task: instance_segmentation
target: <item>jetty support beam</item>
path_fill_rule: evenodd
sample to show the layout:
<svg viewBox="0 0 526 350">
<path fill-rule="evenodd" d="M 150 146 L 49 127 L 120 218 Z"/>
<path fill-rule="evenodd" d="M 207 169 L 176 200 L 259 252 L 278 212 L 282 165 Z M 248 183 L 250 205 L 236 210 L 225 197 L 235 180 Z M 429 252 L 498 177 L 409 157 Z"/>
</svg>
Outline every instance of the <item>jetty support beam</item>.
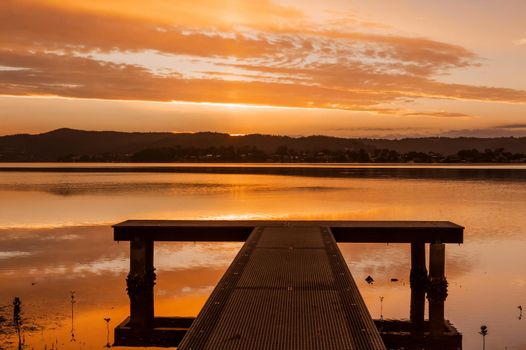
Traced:
<svg viewBox="0 0 526 350">
<path fill-rule="evenodd" d="M 428 277 L 426 266 L 425 242 L 413 242 L 411 245 L 411 259 L 410 282 L 411 291 L 410 312 L 410 321 L 415 331 L 422 331 L 424 327 L 426 286 Z"/>
<path fill-rule="evenodd" d="M 154 288 L 156 276 L 154 271 L 153 260 L 153 241 L 145 239 L 141 237 L 135 237 L 130 242 L 130 270 L 126 280 L 127 284 L 127 290 L 130 300 L 130 319 L 129 326 L 138 330 L 147 330 L 153 328 L 154 314 Z"/>
</svg>

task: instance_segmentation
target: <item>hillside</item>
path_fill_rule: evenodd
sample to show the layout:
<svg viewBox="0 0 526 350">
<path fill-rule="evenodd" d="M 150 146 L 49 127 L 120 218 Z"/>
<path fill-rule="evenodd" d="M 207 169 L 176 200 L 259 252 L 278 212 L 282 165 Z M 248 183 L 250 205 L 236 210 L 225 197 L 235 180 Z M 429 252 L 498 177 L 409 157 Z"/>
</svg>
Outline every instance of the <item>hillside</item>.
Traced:
<svg viewBox="0 0 526 350">
<path fill-rule="evenodd" d="M 271 156 L 277 154 L 299 154 L 307 152 L 314 154 L 318 152 L 357 152 L 361 150 L 372 152 L 376 150 L 391 150 L 400 153 L 417 152 L 441 154 L 445 156 L 452 155 L 462 150 L 470 150 L 475 149 L 481 152 L 487 149 L 501 149 L 514 153 L 526 154 L 526 138 L 411 138 L 395 140 L 381 139 L 356 139 L 325 136 L 313 136 L 293 138 L 286 136 L 262 135 L 231 136 L 226 134 L 207 132 L 191 133 L 143 132 L 87 131 L 63 128 L 45 133 L 32 135 L 26 134 L 4 136 L 0 137 L 0 161 L 57 161 L 66 159 L 73 160 L 82 157 L 86 159 L 100 159 L 104 161 L 117 161 L 130 160 L 134 154 L 147 150 L 179 150 L 179 153 L 198 149 L 208 151 L 218 149 L 250 150 Z"/>
</svg>

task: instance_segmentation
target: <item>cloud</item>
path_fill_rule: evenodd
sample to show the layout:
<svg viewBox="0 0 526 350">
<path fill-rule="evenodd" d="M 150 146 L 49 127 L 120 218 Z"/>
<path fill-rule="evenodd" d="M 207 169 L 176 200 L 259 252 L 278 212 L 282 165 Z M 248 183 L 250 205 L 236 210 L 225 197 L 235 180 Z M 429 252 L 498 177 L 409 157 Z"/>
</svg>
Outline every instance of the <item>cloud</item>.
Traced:
<svg viewBox="0 0 526 350">
<path fill-rule="evenodd" d="M 288 38 L 276 39 L 271 43 L 264 39 L 242 35 L 236 32 L 225 33 L 213 27 L 205 30 L 196 30 L 190 27 L 160 24 L 149 19 L 135 19 L 112 13 L 79 12 L 69 8 L 60 8 L 46 5 L 42 3 L 21 0 L 17 1 L 6 0 L 0 3 L 0 41 L 3 47 L 14 49 L 36 49 L 49 51 L 58 50 L 65 52 L 106 52 L 156 50 L 160 52 L 201 56 L 220 56 L 253 57 L 275 54 L 284 49 L 292 47 L 293 43 Z"/>
<path fill-rule="evenodd" d="M 0 71 L 0 79 L 3 83 L 0 87 L 0 94 L 11 95 L 54 95 L 72 97 L 163 101 L 175 100 L 197 102 L 219 102 L 285 106 L 335 108 L 364 110 L 382 100 L 388 101 L 394 97 L 390 92 L 382 95 L 377 92 L 373 94 L 366 92 L 359 94 L 313 85 L 302 85 L 253 81 L 233 81 L 218 79 L 184 79 L 177 75 L 165 76 L 156 75 L 144 68 L 138 66 L 99 62 L 88 58 L 42 53 L 15 53 L 0 50 L 0 64 L 8 66 L 19 65 L 30 69 L 6 71 Z"/>
<path fill-rule="evenodd" d="M 407 116 L 425 116 L 429 117 L 448 118 L 472 118 L 472 116 L 467 114 L 461 113 L 452 112 L 438 111 L 433 111 L 429 112 L 411 112 L 405 113 L 402 115 Z"/>
<path fill-rule="evenodd" d="M 33 6 L 43 5 L 76 13 L 101 14 L 109 14 L 123 18 L 127 18 L 137 22 L 146 21 L 161 25 L 175 25 L 187 27 L 199 27 L 208 26 L 225 29 L 235 26 L 248 26 L 254 28 L 262 28 L 266 29 L 293 25 L 306 19 L 304 14 L 296 8 L 285 6 L 269 0 L 195 0 L 191 1 L 183 0 L 150 0 L 146 3 L 142 0 L 127 0 L 124 7 L 121 0 L 88 1 L 82 0 L 21 0 Z"/>
<path fill-rule="evenodd" d="M 499 125 L 494 128 L 505 129 L 526 129 L 526 123 L 520 123 L 516 124 L 509 124 Z"/>
<path fill-rule="evenodd" d="M 146 16 L 137 18 L 127 16 L 120 12 L 80 11 L 76 8 L 52 6 L 42 1 L 6 0 L 0 3 L 0 40 L 4 47 L 48 50 L 59 50 L 69 52 L 117 52 L 153 50 L 166 54 L 191 55 L 213 58 L 218 56 L 226 57 L 267 59 L 265 63 L 281 64 L 301 61 L 305 65 L 305 58 L 312 56 L 319 62 L 341 60 L 350 57 L 356 59 L 375 59 L 372 63 L 380 67 L 387 63 L 389 68 L 415 74 L 429 74 L 454 67 L 464 67 L 476 65 L 474 54 L 461 47 L 427 39 L 331 30 L 308 31 L 302 26 L 298 28 L 290 26 L 261 30 L 259 25 L 237 29 L 233 26 L 227 28 L 218 25 L 217 20 L 211 20 L 201 27 L 198 20 L 191 26 L 179 16 L 170 24 Z M 262 2 L 257 10 L 247 13 L 276 12 L 269 2 Z M 198 12 L 189 18 L 212 12 L 212 10 Z M 196 4 L 181 6 L 179 12 Z M 155 8 L 155 3 L 147 8 Z M 245 14 L 242 18 L 251 18 Z"/>
<path fill-rule="evenodd" d="M 423 79 L 400 77 L 405 82 L 400 86 L 392 85 L 392 77 L 384 74 L 375 74 L 359 68 L 346 70 L 336 66 L 321 67 L 317 70 L 300 70 L 312 80 L 311 84 L 294 83 L 275 81 L 213 79 L 187 79 L 178 74 L 158 75 L 141 66 L 103 62 L 84 57 L 37 52 L 13 52 L 3 49 L 0 53 L 0 65 L 14 67 L 19 66 L 27 69 L 0 71 L 0 94 L 11 95 L 52 95 L 72 97 L 133 100 L 210 102 L 301 107 L 310 107 L 362 111 L 372 111 L 387 114 L 396 114 L 398 110 L 380 107 L 380 103 L 386 103 L 409 96 L 427 96 L 438 95 L 451 98 L 468 96 L 473 99 L 502 100 L 525 100 L 526 93 L 509 90 L 473 87 L 458 85 L 439 84 Z M 347 80 L 349 76 L 354 76 L 355 80 Z M 290 75 L 299 70 L 292 70 Z"/>
<path fill-rule="evenodd" d="M 114 0 L 89 2 L 76 0 L 66 2 L 55 0 L 5 0 L 0 3 L 0 51 L 0 65 L 10 69 L 0 69 L 0 93 L 8 95 L 52 95 L 84 98 L 260 104 L 278 106 L 327 108 L 376 112 L 386 114 L 457 118 L 470 116 L 453 112 L 406 112 L 384 105 L 401 100 L 424 98 L 451 99 L 513 103 L 526 103 L 526 91 L 521 90 L 440 82 L 435 77 L 455 69 L 479 66 L 478 56 L 463 47 L 425 38 L 354 31 L 342 26 L 336 21 L 315 29 L 306 17 L 297 10 L 268 1 L 235 1 L 227 2 L 216 0 L 176 1 L 152 0 L 146 7 L 142 1 L 132 0 L 123 7 L 121 2 Z M 152 61 L 174 62 L 159 68 L 142 58 L 147 52 Z M 181 65 L 181 57 L 185 57 L 185 64 Z"/>
<path fill-rule="evenodd" d="M 514 41 L 515 46 L 516 45 L 519 46 L 526 45 L 526 38 L 521 38 Z"/>
</svg>

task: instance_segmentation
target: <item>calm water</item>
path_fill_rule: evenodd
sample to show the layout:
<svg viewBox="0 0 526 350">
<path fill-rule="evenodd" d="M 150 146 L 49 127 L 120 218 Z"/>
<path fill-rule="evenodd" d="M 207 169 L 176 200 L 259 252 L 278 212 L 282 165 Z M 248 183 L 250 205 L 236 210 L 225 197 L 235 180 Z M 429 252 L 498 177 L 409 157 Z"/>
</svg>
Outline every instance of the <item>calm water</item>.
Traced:
<svg viewBox="0 0 526 350">
<path fill-rule="evenodd" d="M 526 306 L 526 175 L 524 167 L 497 168 L 488 173 L 486 168 L 471 169 L 469 174 L 459 173 L 457 167 L 450 169 L 442 168 L 431 177 L 426 169 L 413 168 L 410 177 L 384 166 L 379 173 L 344 172 L 317 174 L 313 176 L 246 174 L 167 173 L 0 172 L 0 314 L 10 320 L 12 298 L 18 296 L 22 299 L 25 324 L 25 341 L 29 349 L 98 349 L 113 341 L 113 328 L 128 315 L 128 300 L 125 289 L 125 278 L 128 268 L 128 243 L 113 243 L 111 224 L 127 219 L 324 219 L 383 220 L 449 220 L 465 226 L 465 245 L 447 245 L 447 275 L 450 285 L 445 314 L 464 335 L 464 350 L 481 349 L 481 337 L 477 333 L 481 324 L 488 324 L 487 349 L 526 349 L 526 319 L 519 319 L 518 305 Z M 167 243 L 156 245 L 155 257 L 158 276 L 156 291 L 156 315 L 196 315 L 241 245 L 236 243 L 220 244 Z M 384 318 L 407 318 L 409 313 L 409 249 L 408 245 L 342 244 L 341 248 L 373 317 L 380 318 L 380 297 L 384 296 L 383 313 Z M 7 321 L 0 324 L 0 342 L 5 349 L 16 348 L 12 329 Z M 70 291 L 75 291 L 74 317 L 72 325 Z M 363 279 L 368 275 L 374 276 L 376 283 L 369 286 Z M 105 318 L 109 318 L 109 338 Z M 391 283 L 390 278 L 398 278 L 399 282 Z"/>
</svg>

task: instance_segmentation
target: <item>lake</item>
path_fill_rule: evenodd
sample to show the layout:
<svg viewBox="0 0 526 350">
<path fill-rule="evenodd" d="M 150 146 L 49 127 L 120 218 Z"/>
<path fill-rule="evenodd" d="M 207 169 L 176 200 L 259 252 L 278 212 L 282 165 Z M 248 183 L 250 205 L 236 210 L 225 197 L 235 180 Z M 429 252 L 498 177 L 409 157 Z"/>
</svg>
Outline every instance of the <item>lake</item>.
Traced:
<svg viewBox="0 0 526 350">
<path fill-rule="evenodd" d="M 480 325 L 486 324 L 490 332 L 486 339 L 488 349 L 526 349 L 526 320 L 520 317 L 519 305 L 526 307 L 526 166 L 478 166 L 300 165 L 173 165 L 87 164 L 78 169 L 78 164 L 2 164 L 0 168 L 0 314 L 7 319 L 0 324 L 0 343 L 7 349 L 16 348 L 16 337 L 10 324 L 13 297 L 20 297 L 22 304 L 25 344 L 34 349 L 86 349 L 101 348 L 113 343 L 113 328 L 127 316 L 129 303 L 125 283 L 128 267 L 129 244 L 113 242 L 111 225 L 127 219 L 230 219 L 417 220 L 450 220 L 465 227 L 465 244 L 446 246 L 446 273 L 449 283 L 449 295 L 446 301 L 446 316 L 463 335 L 463 350 L 481 349 Z M 196 315 L 240 247 L 241 243 L 156 243 L 155 262 L 158 277 L 155 292 L 156 315 Z M 380 318 L 380 297 L 383 297 L 383 317 L 387 319 L 409 318 L 409 244 L 339 244 L 373 318 Z M 375 278 L 375 284 L 364 282 L 368 274 Z"/>
</svg>

